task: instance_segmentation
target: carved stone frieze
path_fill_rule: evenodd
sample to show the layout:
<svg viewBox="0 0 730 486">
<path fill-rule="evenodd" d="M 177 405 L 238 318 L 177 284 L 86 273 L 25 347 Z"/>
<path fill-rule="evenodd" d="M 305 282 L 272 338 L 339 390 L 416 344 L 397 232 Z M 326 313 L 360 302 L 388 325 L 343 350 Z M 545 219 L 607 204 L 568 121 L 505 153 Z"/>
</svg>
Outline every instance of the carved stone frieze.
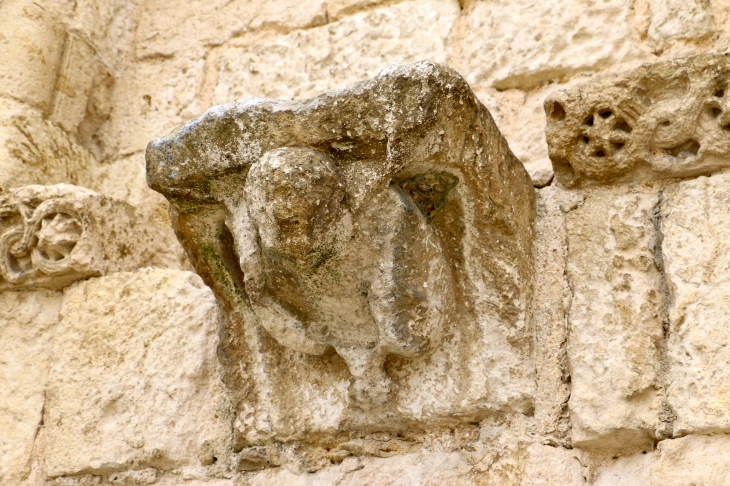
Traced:
<svg viewBox="0 0 730 486">
<path fill-rule="evenodd" d="M 547 142 L 558 183 L 567 186 L 577 186 L 586 182 L 603 183 L 617 181 L 693 176 L 711 173 L 721 168 L 730 167 L 730 56 L 726 54 L 701 55 L 643 66 L 627 73 L 598 79 L 549 96 L 544 103 L 547 119 Z"/>
<path fill-rule="evenodd" d="M 381 427 L 400 420 L 467 420 L 495 411 L 530 410 L 534 384 L 528 304 L 531 298 L 534 192 L 528 174 L 509 149 L 488 112 L 459 75 L 448 68 L 428 62 L 390 67 L 370 81 L 299 103 L 251 98 L 212 109 L 174 134 L 151 142 L 147 150 L 148 183 L 170 200 L 173 224 L 195 267 L 227 309 L 230 319 L 222 334 L 221 351 L 229 386 L 238 393 L 240 431 L 250 438 L 260 432 L 281 437 L 338 428 L 341 422 Z M 312 403 L 292 403 L 288 396 L 298 396 L 301 387 Z M 269 401 L 265 408 L 252 401 Z"/>
<path fill-rule="evenodd" d="M 152 237 L 141 225 L 137 225 L 137 213 L 132 206 L 82 187 L 65 184 L 50 186 L 31 185 L 0 193 L 0 289 L 37 288 L 60 289 L 75 281 L 116 271 L 130 270 L 150 263 L 153 256 L 150 252 Z"/>
</svg>

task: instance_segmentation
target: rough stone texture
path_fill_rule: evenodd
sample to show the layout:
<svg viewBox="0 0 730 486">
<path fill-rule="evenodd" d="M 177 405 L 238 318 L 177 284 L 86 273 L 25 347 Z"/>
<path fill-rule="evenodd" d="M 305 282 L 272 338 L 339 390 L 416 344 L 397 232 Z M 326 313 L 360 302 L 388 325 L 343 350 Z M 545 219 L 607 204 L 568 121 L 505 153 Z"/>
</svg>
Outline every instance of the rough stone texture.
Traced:
<svg viewBox="0 0 730 486">
<path fill-rule="evenodd" d="M 660 52 L 670 46 L 678 40 L 687 41 L 696 41 L 711 37 L 716 29 L 710 0 L 650 0 L 650 7 L 651 15 L 650 26 L 647 34 L 654 50 Z"/>
<path fill-rule="evenodd" d="M 95 162 L 93 156 L 57 125 L 43 118 L 42 113 L 28 106 L 11 99 L 0 96 L 0 188 L 6 189 L 32 184 L 43 184 L 70 183 L 88 185 L 92 185 L 90 173 Z"/>
<path fill-rule="evenodd" d="M 433 486 L 440 485 L 466 486 L 489 485 L 514 486 L 581 486 L 585 484 L 580 463 L 569 451 L 546 446 L 522 444 L 511 450 L 502 451 L 503 455 L 494 455 L 488 452 L 467 454 L 456 452 L 426 452 L 400 455 L 389 458 L 347 458 L 342 463 L 311 474 L 289 468 L 273 469 L 257 475 L 250 481 L 251 486 L 265 486 L 277 484 L 322 486 L 334 484 L 350 486 L 366 486 L 378 484 L 387 484 L 395 486 Z"/>
<path fill-rule="evenodd" d="M 146 221 L 128 204 L 77 186 L 61 184 L 53 186 L 26 186 L 0 195 L 0 289 L 41 288 L 60 289 L 77 280 L 154 264 L 162 264 L 176 257 L 165 247 L 175 243 L 145 225 Z"/>
<path fill-rule="evenodd" d="M 654 225 L 654 214 L 658 204 L 658 194 L 649 188 L 644 192 L 622 188 L 591 193 L 566 218 L 568 241 L 567 276 L 572 295 L 568 312 L 569 333 L 567 350 L 571 379 L 570 413 L 573 445 L 584 447 L 619 448 L 648 447 L 655 435 L 661 435 L 659 417 L 661 401 L 659 371 L 661 342 L 663 338 L 663 312 L 664 298 L 660 273 L 655 263 L 657 235 Z"/>
<path fill-rule="evenodd" d="M 0 0 L 0 181 L 3 193 L 32 184 L 72 183 L 131 204 L 140 227 L 159 236 L 149 251 L 166 255 L 159 265 L 186 269 L 178 243 L 172 241 L 166 199 L 146 186 L 143 149 L 149 139 L 168 133 L 215 105 L 245 96 L 308 97 L 368 79 L 391 63 L 430 59 L 456 68 L 467 80 L 538 187 L 554 184 L 545 133 L 544 98 L 583 82 L 657 62 L 702 53 L 723 53 L 730 45 L 730 2 L 719 0 L 554 0 L 547 2 L 488 0 L 194 0 L 184 3 L 161 0 Z M 294 483 L 341 481 L 488 484 L 715 485 L 727 478 L 727 437 L 695 435 L 727 430 L 723 318 L 725 314 L 724 243 L 725 189 L 715 176 L 694 181 L 664 181 L 644 194 L 664 191 L 656 221 L 666 232 L 656 264 L 665 270 L 665 337 L 658 340 L 657 396 L 667 395 L 655 415 L 657 450 L 615 447 L 616 432 L 571 448 L 571 421 L 581 434 L 580 414 L 566 406 L 568 393 L 585 400 L 587 379 L 583 371 L 572 377 L 566 354 L 571 295 L 565 268 L 569 247 L 565 223 L 591 189 L 546 187 L 539 191 L 535 239 L 534 356 L 523 360 L 536 368 L 532 415 L 491 413 L 477 424 L 446 404 L 469 350 L 455 353 L 448 331 L 442 337 L 443 351 L 410 358 L 393 355 L 384 364 L 391 385 L 417 384 L 397 390 L 406 415 L 425 403 L 412 392 L 438 384 L 442 393 L 431 395 L 423 417 L 447 417 L 460 425 L 421 427 L 425 421 L 381 422 L 388 431 L 350 434 L 350 371 L 346 362 L 330 350 L 320 357 L 301 354 L 281 345 L 256 323 L 236 346 L 254 343 L 241 351 L 239 382 L 267 385 L 238 389 L 241 406 L 230 455 L 215 456 L 213 444 L 205 443 L 174 465 L 140 461 L 49 479 L 44 462 L 46 446 L 59 450 L 40 419 L 46 384 L 47 351 L 57 327 L 58 293 L 32 290 L 0 292 L 0 486 L 134 485 L 241 486 L 251 482 Z M 586 350 L 595 350 L 597 341 L 623 335 L 605 356 L 594 353 L 589 360 L 607 404 L 589 402 L 593 420 L 604 420 L 598 411 L 614 402 L 621 417 L 624 401 L 604 379 L 615 370 L 619 378 L 638 362 L 622 359 L 646 324 L 656 336 L 652 319 L 623 331 L 601 325 Z M 639 168 L 598 181 L 583 177 L 586 186 L 669 176 Z M 625 256 L 602 229 L 603 239 L 592 242 L 600 264 L 607 252 Z M 147 296 L 139 298 L 131 319 L 150 301 L 174 305 L 175 299 L 147 288 Z M 124 439 L 123 424 L 96 438 L 99 451 Z M 604 307 L 626 292 L 602 287 L 589 295 Z M 706 111 L 693 123 L 700 136 L 709 134 Z M 591 222 L 617 214 L 606 201 L 606 212 L 592 211 Z M 280 443 L 270 438 L 276 430 L 301 439 Z M 712 92 L 707 106 L 725 112 L 724 102 Z M 108 292 L 93 305 L 112 307 L 115 293 Z M 122 364 L 102 376 L 132 376 Z M 672 123 L 687 118 L 668 104 Z M 681 177 L 716 172 L 722 163 Z M 586 283 L 610 282 L 606 275 L 595 274 Z M 636 424 L 645 417 L 643 401 L 636 408 Z M 605 413 L 606 426 L 614 427 L 618 415 Z M 427 372 L 407 376 L 416 361 Z M 621 215 L 621 221 L 636 226 L 635 215 Z M 466 381 L 487 383 L 486 373 Z M 667 139 L 649 139 L 660 147 Z M 75 458 L 88 459 L 85 448 Z M 163 352 L 156 362 L 168 362 Z"/>
<path fill-rule="evenodd" d="M 65 30 L 52 13 L 35 3 L 23 0 L 5 0 L 0 6 L 0 62 L 3 68 L 0 74 L 0 95 L 6 95 L 28 104 L 42 111 L 48 111 L 50 107 L 66 36 Z"/>
<path fill-rule="evenodd" d="M 302 103 L 251 100 L 215 108 L 177 133 L 150 143 L 147 153 L 149 185 L 167 196 L 175 207 L 171 217 L 194 265 L 236 319 L 224 334 L 231 343 L 223 351 L 231 385 L 243 398 L 253 378 L 261 403 L 246 405 L 241 419 L 252 441 L 256 432 L 283 437 L 336 429 L 341 422 L 366 427 L 400 427 L 404 421 L 473 420 L 493 411 L 529 411 L 532 407 L 534 365 L 530 365 L 532 333 L 528 306 L 531 300 L 534 193 L 526 172 L 509 150 L 484 107 L 456 72 L 432 63 L 393 66 L 369 82 Z M 303 403 L 292 403 L 286 398 L 294 387 L 310 398 Z M 242 362 L 253 359 L 252 376 L 238 375 Z M 283 374 L 289 367 L 300 370 L 296 378 Z M 328 413 L 317 416 L 326 402 Z"/>
<path fill-rule="evenodd" d="M 656 451 L 616 459 L 609 464 L 598 469 L 593 486 L 676 486 L 699 485 L 725 486 L 730 485 L 730 453 L 729 455 L 730 436 L 722 434 L 714 436 L 704 436 L 698 435 L 659 442 Z"/>
<path fill-rule="evenodd" d="M 674 431 L 676 435 L 730 430 L 730 379 L 727 322 L 727 317 L 730 313 L 730 274 L 727 269 L 730 262 L 730 228 L 727 223 L 730 212 L 730 174 L 726 173 L 709 177 L 702 177 L 673 185 L 664 190 L 661 208 L 662 253 L 671 299 L 669 310 L 670 334 L 668 343 L 669 371 L 668 400 L 676 416 Z"/>
<path fill-rule="evenodd" d="M 456 0 L 420 0 L 402 2 L 390 7 L 359 13 L 324 26 L 293 32 L 285 36 L 273 36 L 242 38 L 240 47 L 235 45 L 222 49 L 217 57 L 218 77 L 212 100 L 213 104 L 221 104 L 245 97 L 257 96 L 286 99 L 300 99 L 312 97 L 333 89 L 346 87 L 374 76 L 386 66 L 396 62 L 411 62 L 423 60 L 442 62 L 446 60 L 444 42 L 460 11 Z M 374 28 L 378 29 L 378 36 L 371 35 Z"/>
<path fill-rule="evenodd" d="M 571 393 L 570 378 L 566 356 L 566 343 L 568 335 L 565 299 L 571 297 L 565 274 L 568 246 L 565 217 L 568 208 L 574 207 L 583 200 L 580 196 L 554 186 L 538 191 L 535 250 L 535 268 L 540 270 L 535 275 L 534 317 L 535 321 L 535 359 L 537 380 L 535 418 L 539 421 L 544 443 L 566 445 L 570 444 L 570 423 L 568 415 L 568 401 Z"/>
<path fill-rule="evenodd" d="M 216 0 L 212 1 L 194 0 L 184 8 L 163 0 L 151 0 L 144 3 L 140 14 L 141 20 L 138 29 L 141 34 L 136 38 L 135 53 L 138 58 L 147 58 L 157 56 L 169 57 L 177 53 L 193 50 L 202 45 L 219 45 L 233 37 L 242 33 L 259 30 L 271 30 L 279 33 L 320 25 L 326 22 L 326 4 L 321 0 L 302 0 L 293 5 L 287 0 L 276 0 L 263 2 L 247 0 Z M 197 15 L 189 15 L 193 11 Z"/>
<path fill-rule="evenodd" d="M 527 90 L 553 80 L 561 81 L 582 72 L 591 72 L 613 63 L 625 62 L 641 53 L 631 41 L 630 4 L 622 0 L 608 0 L 598 4 L 590 0 L 558 0 L 550 2 L 534 2 L 530 0 L 490 0 L 469 2 L 465 14 L 460 18 L 458 26 L 461 36 L 453 44 L 452 58 L 456 69 L 466 74 L 466 81 L 476 87 L 489 86 L 499 89 L 519 88 Z"/>
<path fill-rule="evenodd" d="M 548 118 L 547 137 L 551 157 L 558 182 L 567 186 L 576 186 L 585 181 L 635 180 L 695 176 L 730 166 L 730 87 L 727 82 L 730 71 L 730 56 L 721 54 L 697 56 L 644 66 L 628 73 L 599 79 L 550 96 L 544 102 Z"/>
<path fill-rule="evenodd" d="M 231 417 L 216 362 L 217 331 L 220 317 L 213 295 L 195 274 L 173 270 L 147 269 L 131 273 L 121 273 L 77 283 L 65 291 L 58 333 L 53 346 L 53 366 L 48 388 L 45 421 L 47 440 L 45 455 L 46 472 L 50 477 L 93 472 L 105 474 L 129 468 L 153 467 L 167 469 L 204 461 L 207 448 L 224 464 L 229 444 Z"/>
<path fill-rule="evenodd" d="M 198 96 L 198 88 L 203 79 L 203 56 L 190 53 L 189 55 L 170 58 L 158 57 L 143 60 L 129 67 L 117 81 L 110 102 L 114 108 L 110 115 L 107 123 L 103 124 L 98 134 L 101 153 L 103 158 L 109 158 L 115 155 L 125 156 L 142 151 L 153 134 L 169 132 L 202 112 L 201 100 Z"/>
<path fill-rule="evenodd" d="M 61 293 L 44 290 L 31 292 L 0 292 L 0 382 L 2 389 L 0 396 L 0 485 L 18 485 L 30 475 L 34 444 L 42 419 L 50 363 L 49 356 L 50 342 L 57 324 L 61 300 Z"/>
</svg>

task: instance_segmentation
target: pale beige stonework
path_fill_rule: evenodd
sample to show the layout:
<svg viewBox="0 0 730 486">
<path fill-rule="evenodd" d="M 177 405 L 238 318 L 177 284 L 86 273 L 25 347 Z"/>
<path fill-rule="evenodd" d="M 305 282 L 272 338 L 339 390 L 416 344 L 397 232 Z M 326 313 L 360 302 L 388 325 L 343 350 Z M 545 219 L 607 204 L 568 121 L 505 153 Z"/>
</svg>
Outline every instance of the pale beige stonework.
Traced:
<svg viewBox="0 0 730 486">
<path fill-rule="evenodd" d="M 699 485 L 726 486 L 730 485 L 730 456 L 728 446 L 730 446 L 730 436 L 721 434 L 713 436 L 698 435 L 660 442 L 657 446 L 657 450 L 648 453 L 612 459 L 607 463 L 596 468 L 594 486 L 676 486 Z"/>
<path fill-rule="evenodd" d="M 56 273 L 0 286 L 0 486 L 174 486 L 321 485 L 722 486 L 730 478 L 727 332 L 728 294 L 729 117 L 726 51 L 730 50 L 730 2 L 719 0 L 270 0 L 0 0 L 0 240 L 17 239 L 19 199 L 30 222 L 25 246 L 14 247 L 8 268 L 29 271 L 35 263 Z M 427 60 L 451 66 L 465 78 L 538 190 L 532 237 L 518 232 L 500 239 L 485 255 L 531 243 L 530 271 L 500 257 L 468 278 L 483 283 L 470 299 L 454 298 L 454 288 L 438 275 L 461 233 L 429 234 L 449 205 L 425 208 L 441 178 L 417 171 L 382 192 L 416 197 L 427 211 L 407 219 L 409 204 L 369 200 L 371 220 L 356 231 L 382 236 L 355 244 L 339 239 L 343 255 L 381 262 L 380 290 L 399 279 L 412 283 L 410 309 L 424 318 L 425 328 L 396 335 L 394 323 L 381 329 L 394 335 L 348 348 L 332 336 L 315 339 L 307 353 L 272 324 L 266 303 L 278 292 L 260 292 L 252 307 L 240 302 L 221 311 L 211 292 L 195 274 L 173 232 L 166 198 L 147 187 L 144 154 L 148 141 L 177 130 L 215 105 L 255 96 L 299 101 L 369 80 L 392 64 Z M 589 115 L 615 129 L 624 106 L 652 101 L 629 126 L 640 146 L 630 161 L 598 156 L 598 141 L 622 143 L 611 130 L 587 130 Z M 302 149 L 323 151 L 312 135 L 345 124 L 349 111 L 339 101 L 327 122 L 310 122 L 281 154 L 262 148 L 276 164 Z M 508 208 L 531 183 L 515 185 L 500 171 L 473 184 L 496 192 L 472 206 Z M 398 153 L 400 123 L 433 106 L 395 98 L 384 123 L 387 157 Z M 279 217 L 307 197 L 273 197 L 265 190 L 271 167 L 259 172 L 248 202 L 287 209 L 256 219 L 260 231 L 273 230 L 266 216 Z M 491 309 L 493 333 L 465 333 L 473 319 L 438 321 L 445 302 Z M 228 194 L 227 209 L 205 220 L 232 247 L 243 239 L 235 220 L 244 213 Z M 368 244 L 397 249 L 398 232 L 381 229 L 397 222 L 410 231 L 407 274 L 386 251 L 365 253 Z M 81 238 L 68 212 L 41 219 L 51 200 L 67 198 L 90 220 Z M 227 254 L 229 268 L 242 268 L 245 291 L 256 291 L 256 256 L 242 251 Z M 460 153 L 458 136 L 470 134 L 457 112 L 443 122 L 449 153 Z M 225 185 L 206 177 L 174 195 L 181 202 L 194 190 L 225 196 Z M 327 156 L 337 166 L 353 148 L 351 135 L 341 133 Z M 430 157 L 445 145 L 435 136 L 428 152 L 409 151 L 426 168 L 439 165 Z M 91 266 L 67 273 L 70 256 L 83 247 Z M 312 197 L 334 186 L 292 177 Z M 468 177 L 458 173 L 459 183 L 443 197 L 472 204 L 462 192 Z M 473 225 L 507 232 L 504 219 L 482 217 Z M 286 232 L 272 232 L 273 249 L 291 249 Z M 593 160 L 574 156 L 584 135 Z M 174 213 L 182 240 L 196 234 Z M 347 202 L 362 195 L 361 186 L 347 182 Z M 372 302 L 341 281 L 336 291 Z M 454 98 L 434 96 L 435 107 L 455 106 Z M 468 252 L 459 268 L 471 268 L 480 258 Z M 407 346 L 427 335 L 434 349 Z M 476 145 L 493 163 L 495 145 Z M 481 248 L 493 240 L 476 238 L 463 248 Z M 319 107 L 352 90 L 322 96 Z M 240 106 L 284 106 L 260 99 Z M 380 409 L 376 397 L 393 397 Z M 295 156 L 287 168 L 303 166 Z"/>
<path fill-rule="evenodd" d="M 668 401 L 675 413 L 674 432 L 678 435 L 724 431 L 730 431 L 730 385 L 728 319 L 730 315 L 730 227 L 727 223 L 730 215 L 730 174 L 725 173 L 678 183 L 664 190 L 661 207 L 662 255 L 671 297 L 669 309 L 670 333 L 668 352 L 670 369 L 669 375 Z"/>
<path fill-rule="evenodd" d="M 566 268 L 571 294 L 567 303 L 569 333 L 567 345 L 567 356 L 571 378 L 570 412 L 573 444 L 581 447 L 614 448 L 649 447 L 659 426 L 659 409 L 661 402 L 659 372 L 664 300 L 660 273 L 655 263 L 655 250 L 658 243 L 653 219 L 660 198 L 655 191 L 599 190 L 587 195 L 566 217 L 568 251 Z"/>
<path fill-rule="evenodd" d="M 217 332 L 220 317 L 211 292 L 195 274 L 173 270 L 146 269 L 80 282 L 68 288 L 64 295 L 60 321 L 52 353 L 53 366 L 46 395 L 45 421 L 47 440 L 44 461 L 48 476 L 72 475 L 87 472 L 108 473 L 151 466 L 163 469 L 227 461 L 231 417 L 216 358 Z"/>
<path fill-rule="evenodd" d="M 57 326 L 61 301 L 61 293 L 47 290 L 26 292 L 0 292 L 0 381 L 2 388 L 0 395 L 0 485 L 20 485 L 30 474 L 33 460 L 32 451 L 43 417 L 50 364 L 50 347 Z"/>
<path fill-rule="evenodd" d="M 424 60 L 442 62 L 446 60 L 444 43 L 459 13 L 458 3 L 454 0 L 417 0 L 397 3 L 390 8 L 358 13 L 339 21 L 315 28 L 293 32 L 284 36 L 258 36 L 240 39 L 220 51 L 216 57 L 218 77 L 212 101 L 215 105 L 246 97 L 258 96 L 281 99 L 307 99 L 333 89 L 345 88 L 359 81 L 373 77 L 386 65 Z M 370 34 L 377 25 L 378 37 Z M 409 22 L 401 21 L 407 17 Z"/>
</svg>

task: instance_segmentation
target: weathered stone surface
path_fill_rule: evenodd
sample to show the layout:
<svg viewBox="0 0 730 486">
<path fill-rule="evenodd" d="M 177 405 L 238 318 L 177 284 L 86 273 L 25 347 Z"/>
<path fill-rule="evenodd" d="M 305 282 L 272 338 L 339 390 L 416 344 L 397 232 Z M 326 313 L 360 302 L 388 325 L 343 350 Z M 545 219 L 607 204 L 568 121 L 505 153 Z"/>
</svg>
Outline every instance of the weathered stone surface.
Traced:
<svg viewBox="0 0 730 486">
<path fill-rule="evenodd" d="M 87 185 L 91 183 L 90 174 L 95 162 L 94 157 L 76 142 L 57 125 L 43 118 L 42 113 L 20 102 L 0 96 L 0 188 L 5 189 L 33 184 L 46 184 L 69 183 Z"/>
<path fill-rule="evenodd" d="M 402 2 L 388 7 L 355 14 L 324 26 L 293 32 L 284 36 L 242 39 L 242 45 L 222 48 L 217 60 L 219 74 L 212 100 L 213 104 L 221 104 L 245 97 L 259 96 L 284 99 L 300 99 L 312 97 L 329 90 L 346 87 L 374 76 L 387 65 L 396 62 L 413 62 L 426 59 L 436 62 L 446 62 L 444 43 L 454 22 L 460 13 L 457 0 L 420 0 Z"/>
<path fill-rule="evenodd" d="M 570 379 L 565 350 L 568 333 L 564 302 L 570 295 L 565 273 L 568 245 L 564 208 L 575 206 L 583 200 L 579 195 L 554 186 L 538 191 L 535 248 L 535 268 L 540 270 L 535 275 L 534 317 L 535 321 L 535 359 L 537 380 L 535 416 L 545 443 L 568 445 L 570 440 L 570 424 L 567 407 L 571 392 Z"/>
<path fill-rule="evenodd" d="M 88 147 L 91 145 L 91 137 L 111 113 L 110 94 L 114 79 L 103 63 L 99 60 L 93 47 L 87 42 L 75 35 L 68 35 L 63 56 L 60 61 L 59 75 L 56 81 L 56 88 L 49 112 L 49 119 L 70 134 L 74 135 Z"/>
<path fill-rule="evenodd" d="M 77 186 L 60 184 L 53 186 L 26 186 L 0 195 L 0 290 L 24 288 L 43 288 L 60 289 L 77 280 L 164 262 L 166 258 L 164 235 L 145 227 L 146 220 L 138 215 L 133 207 L 128 204 Z M 168 238 L 167 244 L 175 242 Z"/>
<path fill-rule="evenodd" d="M 201 450 L 211 448 L 221 467 L 225 467 L 231 418 L 216 363 L 217 334 L 219 314 L 213 295 L 195 274 L 171 270 L 145 269 L 132 273 L 121 273 L 77 283 L 65 291 L 58 334 L 53 347 L 53 367 L 48 389 L 45 420 L 47 435 L 45 458 L 46 473 L 51 477 L 89 472 L 106 474 L 130 468 L 139 469 L 151 466 L 162 470 L 200 463 Z"/>
<path fill-rule="evenodd" d="M 648 37 L 655 51 L 661 52 L 679 40 L 685 41 L 706 39 L 715 33 L 715 25 L 710 0 L 649 0 L 651 16 Z"/>
<path fill-rule="evenodd" d="M 30 475 L 32 459 L 31 453 L 41 423 L 45 398 L 45 389 L 48 378 L 51 339 L 57 323 L 61 302 L 61 292 L 45 291 L 30 292 L 0 292 L 0 387 L 2 391 L 0 395 L 0 485 L 20 485 Z"/>
<path fill-rule="evenodd" d="M 657 451 L 620 458 L 599 469 L 593 486 L 676 486 L 699 485 L 730 486 L 730 436 L 723 434 L 714 436 L 695 435 L 671 440 L 665 440 L 658 443 Z"/>
<path fill-rule="evenodd" d="M 730 227 L 727 222 L 730 215 L 730 173 L 708 177 L 702 177 L 673 185 L 664 190 L 661 209 L 662 253 L 667 281 L 672 296 L 669 309 L 670 327 L 668 350 L 670 369 L 669 375 L 668 400 L 675 414 L 674 431 L 675 435 L 730 430 L 730 355 L 727 322 L 730 311 L 730 274 L 727 269 L 730 259 Z"/>
<path fill-rule="evenodd" d="M 699 435 L 663 441 L 658 444 L 658 456 L 652 464 L 651 473 L 651 486 L 683 486 L 692 484 L 726 486 L 730 486 L 730 436 L 722 434 L 713 437 Z"/>
<path fill-rule="evenodd" d="M 469 2 L 452 35 L 449 63 L 465 75 L 467 81 L 476 88 L 489 87 L 500 89 L 518 88 L 528 90 L 550 81 L 560 81 L 583 72 L 594 72 L 616 63 L 636 58 L 640 52 L 631 42 L 631 29 L 629 23 L 630 5 L 622 0 L 609 0 L 598 3 L 590 0 L 560 0 L 549 2 L 534 2 L 530 0 L 490 0 Z"/>
<path fill-rule="evenodd" d="M 246 0 L 195 0 L 187 4 L 185 9 L 164 0 L 145 1 L 141 10 L 138 31 L 144 33 L 135 39 L 135 53 L 138 58 L 146 58 L 156 56 L 168 57 L 176 53 L 188 51 L 204 45 L 220 45 L 232 37 L 247 32 L 268 29 L 281 33 L 320 25 L 326 23 L 326 3 L 321 0 L 302 0 L 294 3 L 288 0 L 269 0 L 265 2 Z"/>
<path fill-rule="evenodd" d="M 325 468 L 312 474 L 289 467 L 285 467 L 259 472 L 248 481 L 253 486 L 271 486 L 281 484 L 296 486 L 322 486 L 334 484 L 350 486 L 401 485 L 405 486 L 450 485 L 456 486 L 483 485 L 522 486 L 582 486 L 586 484 L 582 474 L 582 467 L 571 451 L 547 446 L 520 444 L 514 448 L 503 450 L 498 454 L 488 450 L 470 453 L 450 452 L 423 452 L 415 454 L 404 454 L 386 458 L 349 457 L 337 465 Z"/>
<path fill-rule="evenodd" d="M 709 173 L 730 165 L 730 90 L 727 80 L 730 75 L 730 56 L 720 54 L 696 56 L 643 66 L 627 73 L 598 79 L 550 96 L 544 101 L 548 120 L 547 135 L 549 149 L 558 183 L 568 186 L 575 186 L 588 181 L 603 183 L 611 181 L 694 176 Z"/>
<path fill-rule="evenodd" d="M 0 81 L 0 95 L 6 95 L 29 104 L 42 111 L 47 111 L 50 107 L 66 35 L 65 29 L 50 12 L 34 2 L 23 0 L 5 0 L 0 6 Z"/>
<path fill-rule="evenodd" d="M 203 80 L 204 56 L 198 51 L 194 51 L 173 58 L 157 57 L 140 61 L 128 67 L 115 83 L 115 87 L 111 96 L 111 103 L 115 108 L 111 113 L 108 120 L 101 128 L 98 135 L 101 147 L 101 153 L 104 158 L 119 155 L 127 155 L 143 151 L 151 134 L 168 132 L 183 124 L 187 120 L 202 113 L 204 109 L 199 93 L 199 88 Z"/>
<path fill-rule="evenodd" d="M 597 468 L 592 486 L 649 486 L 651 484 L 651 463 L 655 460 L 656 452 L 649 452 L 645 454 L 643 452 L 629 456 L 615 457 L 608 463 L 604 464 Z"/>
<path fill-rule="evenodd" d="M 582 447 L 603 447 L 610 448 L 647 447 L 659 429 L 660 385 L 659 377 L 660 347 L 663 337 L 663 312 L 664 298 L 660 273 L 655 263 L 657 235 L 654 225 L 654 215 L 658 202 L 657 192 L 634 192 L 622 187 L 611 191 L 599 191 L 589 194 L 584 202 L 566 216 L 568 243 L 567 277 L 572 293 L 568 314 L 569 333 L 567 349 L 571 380 L 571 394 L 569 403 L 573 444 Z"/>
<path fill-rule="evenodd" d="M 225 304 L 232 319 L 224 332 L 222 353 L 230 385 L 239 396 L 239 427 L 251 442 L 257 437 L 293 438 L 350 427 L 400 427 L 403 421 L 471 421 L 491 412 L 530 411 L 534 386 L 534 366 L 531 362 L 532 334 L 528 306 L 531 299 L 534 193 L 528 175 L 509 150 L 490 117 L 460 76 L 448 69 L 432 63 L 393 66 L 369 82 L 300 103 L 250 99 L 213 109 L 175 134 L 150 143 L 147 153 L 148 182 L 172 201 L 175 228 L 196 269 Z"/>
</svg>

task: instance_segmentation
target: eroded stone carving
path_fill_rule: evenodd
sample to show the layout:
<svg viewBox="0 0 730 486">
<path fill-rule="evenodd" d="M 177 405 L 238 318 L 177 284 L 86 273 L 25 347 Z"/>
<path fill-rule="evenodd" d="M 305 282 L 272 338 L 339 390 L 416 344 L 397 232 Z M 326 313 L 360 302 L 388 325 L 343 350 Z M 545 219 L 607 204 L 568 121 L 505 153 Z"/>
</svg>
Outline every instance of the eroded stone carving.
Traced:
<svg viewBox="0 0 730 486">
<path fill-rule="evenodd" d="M 599 182 L 693 176 L 710 173 L 720 168 L 730 166 L 730 57 L 726 55 L 700 55 L 691 57 L 643 66 L 627 73 L 598 79 L 549 96 L 545 101 L 548 146 L 558 183 L 567 186 L 576 186 L 588 181 Z"/>
<path fill-rule="evenodd" d="M 102 195 L 85 188 L 64 184 L 53 186 L 25 186 L 0 195 L 0 290 L 12 288 L 41 288 L 60 289 L 75 281 L 115 271 L 130 269 L 150 263 L 153 259 L 152 238 L 145 229 L 137 227 L 136 211 L 126 203 Z"/>
<path fill-rule="evenodd" d="M 531 251 L 535 201 L 530 177 L 510 151 L 488 113 L 457 73 L 433 63 L 391 67 L 369 82 L 302 102 L 248 99 L 214 108 L 173 135 L 151 142 L 147 151 L 148 183 L 172 202 L 171 215 L 178 235 L 197 269 L 233 317 L 222 337 L 222 350 L 231 386 L 251 401 L 251 381 L 239 370 L 251 368 L 259 399 L 282 400 L 265 418 L 239 419 L 269 433 L 301 433 L 346 419 L 348 407 L 374 413 L 349 419 L 369 424 L 386 417 L 467 419 L 490 411 L 529 410 L 534 383 L 528 310 L 532 284 Z M 289 391 L 306 383 L 308 396 L 325 396 L 332 416 L 314 420 L 304 404 L 285 403 L 280 380 L 292 380 Z M 350 379 L 330 357 L 333 351 L 344 360 Z M 290 352 L 269 344 L 270 337 L 259 334 L 261 328 Z M 349 394 L 341 395 L 343 379 L 350 381 Z"/>
</svg>

